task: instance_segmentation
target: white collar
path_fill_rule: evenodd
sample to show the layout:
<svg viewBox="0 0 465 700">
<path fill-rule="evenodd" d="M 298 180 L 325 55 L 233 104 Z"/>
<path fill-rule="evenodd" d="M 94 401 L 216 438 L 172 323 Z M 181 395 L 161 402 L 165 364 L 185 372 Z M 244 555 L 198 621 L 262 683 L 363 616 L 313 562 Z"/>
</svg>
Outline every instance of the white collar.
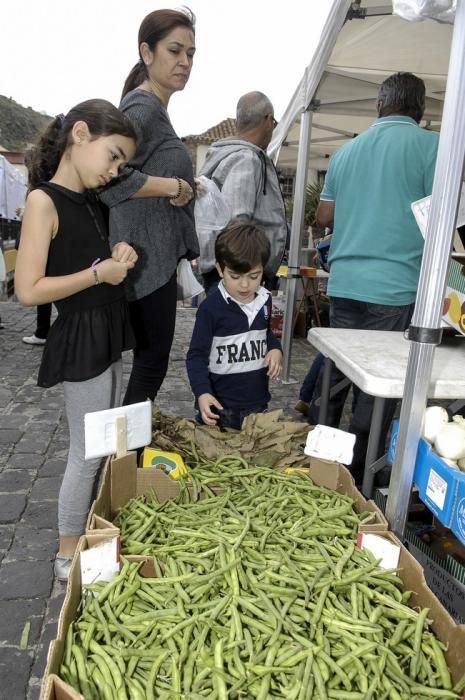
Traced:
<svg viewBox="0 0 465 700">
<path fill-rule="evenodd" d="M 234 301 L 247 316 L 249 320 L 249 327 L 260 309 L 267 303 L 269 296 L 269 292 L 265 287 L 261 286 L 257 289 L 256 296 L 251 302 L 243 303 L 233 298 L 227 291 L 222 280 L 220 280 L 218 288 L 223 297 L 228 304 L 230 300 Z"/>
</svg>

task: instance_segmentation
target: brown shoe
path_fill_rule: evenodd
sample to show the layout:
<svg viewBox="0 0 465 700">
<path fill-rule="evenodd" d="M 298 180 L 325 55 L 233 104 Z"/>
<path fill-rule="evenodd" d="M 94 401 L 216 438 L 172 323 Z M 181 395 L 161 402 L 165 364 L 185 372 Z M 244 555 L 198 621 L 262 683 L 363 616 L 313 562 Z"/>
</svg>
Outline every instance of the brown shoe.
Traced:
<svg viewBox="0 0 465 700">
<path fill-rule="evenodd" d="M 297 403 L 295 404 L 294 409 L 296 411 L 302 414 L 307 417 L 308 417 L 310 409 L 310 405 L 305 402 L 299 399 Z"/>
</svg>

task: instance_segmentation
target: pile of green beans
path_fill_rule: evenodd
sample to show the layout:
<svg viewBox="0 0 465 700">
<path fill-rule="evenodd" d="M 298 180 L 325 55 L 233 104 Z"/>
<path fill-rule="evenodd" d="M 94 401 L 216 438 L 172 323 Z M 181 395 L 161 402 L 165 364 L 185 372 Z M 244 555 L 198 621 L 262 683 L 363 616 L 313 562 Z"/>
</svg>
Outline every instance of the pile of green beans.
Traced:
<svg viewBox="0 0 465 700">
<path fill-rule="evenodd" d="M 139 564 L 125 560 L 121 572 L 109 583 L 89 585 L 78 620 L 69 627 L 60 675 L 88 699 L 181 699 L 272 698 L 361 700 L 429 698 L 457 698 L 443 654 L 444 647 L 429 630 L 428 610 L 416 611 L 407 605 L 409 593 L 401 591 L 401 582 L 393 571 L 381 570 L 371 554 L 355 547 L 354 538 L 359 520 L 348 497 L 315 486 L 309 479 L 244 466 L 229 460 L 220 479 L 229 487 L 216 497 L 209 494 L 210 484 L 220 483 L 212 465 L 196 470 L 193 489 L 184 488 L 179 499 L 158 503 L 154 495 L 134 499 L 121 510 L 115 522 L 121 529 L 123 552 L 153 555 L 157 578 L 145 578 L 138 572 Z"/>
</svg>

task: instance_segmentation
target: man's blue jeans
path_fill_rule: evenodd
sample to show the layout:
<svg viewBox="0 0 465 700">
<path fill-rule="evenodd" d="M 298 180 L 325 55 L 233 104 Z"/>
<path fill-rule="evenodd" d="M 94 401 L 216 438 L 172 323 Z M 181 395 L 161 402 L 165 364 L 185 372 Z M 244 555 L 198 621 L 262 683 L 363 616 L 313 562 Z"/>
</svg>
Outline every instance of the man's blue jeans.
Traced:
<svg viewBox="0 0 465 700">
<path fill-rule="evenodd" d="M 299 399 L 307 404 L 311 403 L 318 380 L 319 375 L 323 368 L 324 364 L 324 356 L 322 353 L 318 352 L 303 381 L 299 395 Z"/>
<path fill-rule="evenodd" d="M 400 306 L 391 306 L 358 301 L 344 298 L 332 297 L 330 301 L 330 327 L 370 330 L 405 331 L 409 326 L 415 304 Z M 353 384 L 354 399 L 352 416 L 348 431 L 357 435 L 352 464 L 349 468 L 357 482 L 362 478 L 373 408 L 374 398 L 366 394 Z M 325 424 L 335 427 L 339 426 L 344 405 L 350 385 L 329 400 L 327 420 Z M 378 457 L 384 453 L 386 439 L 396 406 L 396 400 L 386 400 Z M 331 388 L 345 377 L 335 366 L 332 372 L 330 386 Z M 319 408 L 312 401 L 309 422 L 314 424 L 318 423 Z M 322 373 L 321 372 L 315 397 L 321 395 Z"/>
</svg>

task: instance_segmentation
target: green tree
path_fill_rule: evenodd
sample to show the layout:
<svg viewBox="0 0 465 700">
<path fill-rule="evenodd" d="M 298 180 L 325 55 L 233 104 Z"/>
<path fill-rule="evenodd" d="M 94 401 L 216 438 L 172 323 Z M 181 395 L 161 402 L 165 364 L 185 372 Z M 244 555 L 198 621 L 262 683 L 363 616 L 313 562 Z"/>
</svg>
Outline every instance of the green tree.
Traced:
<svg viewBox="0 0 465 700">
<path fill-rule="evenodd" d="M 316 225 L 315 218 L 316 210 L 318 206 L 321 192 L 323 187 L 323 183 L 315 182 L 307 184 L 306 190 L 304 220 L 304 227 L 312 226 L 314 233 L 314 238 L 324 235 L 324 228 Z M 292 216 L 294 203 L 294 196 L 285 198 L 286 217 L 289 222 L 292 220 Z"/>
</svg>

